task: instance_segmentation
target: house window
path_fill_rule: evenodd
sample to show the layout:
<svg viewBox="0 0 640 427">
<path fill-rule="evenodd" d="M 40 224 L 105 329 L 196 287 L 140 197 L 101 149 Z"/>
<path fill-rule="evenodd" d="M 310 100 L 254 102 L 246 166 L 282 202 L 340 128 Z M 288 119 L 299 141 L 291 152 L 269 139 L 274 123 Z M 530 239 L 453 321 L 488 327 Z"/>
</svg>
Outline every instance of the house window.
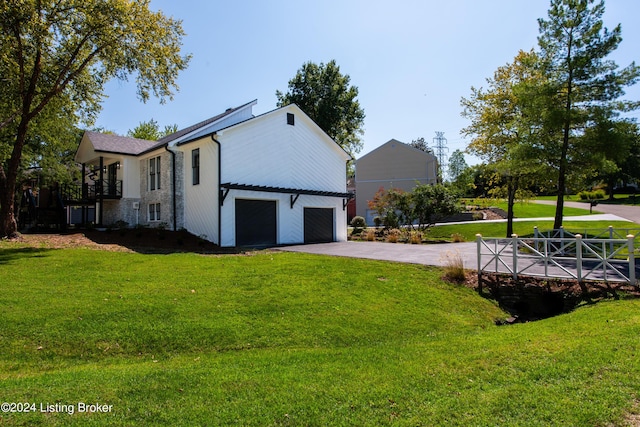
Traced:
<svg viewBox="0 0 640 427">
<path fill-rule="evenodd" d="M 192 150 L 192 184 L 194 185 L 198 185 L 200 180 L 200 156 L 199 149 L 196 149 Z"/>
<path fill-rule="evenodd" d="M 161 165 L 160 160 L 160 156 L 149 159 L 149 190 L 155 190 L 161 188 L 160 181 L 160 167 Z"/>
<path fill-rule="evenodd" d="M 161 206 L 160 202 L 155 204 L 148 204 L 149 221 L 160 221 L 161 216 Z"/>
<path fill-rule="evenodd" d="M 294 114 L 290 113 L 287 113 L 287 124 L 290 125 L 294 126 L 295 124 L 295 118 Z"/>
</svg>

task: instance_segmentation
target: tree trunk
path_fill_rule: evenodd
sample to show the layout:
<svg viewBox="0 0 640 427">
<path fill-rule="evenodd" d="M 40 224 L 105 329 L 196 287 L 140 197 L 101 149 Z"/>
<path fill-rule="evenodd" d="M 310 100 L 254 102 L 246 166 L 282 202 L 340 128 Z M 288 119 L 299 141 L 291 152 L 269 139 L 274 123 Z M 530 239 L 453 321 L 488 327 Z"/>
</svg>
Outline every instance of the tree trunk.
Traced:
<svg viewBox="0 0 640 427">
<path fill-rule="evenodd" d="M 560 164 L 558 181 L 557 198 L 555 215 L 554 222 L 554 229 L 561 229 L 563 222 L 563 213 L 564 201 L 566 182 L 566 150 L 563 143 L 563 157 L 561 160 Z M 568 142 L 566 145 L 568 146 Z"/>
<path fill-rule="evenodd" d="M 12 186 L 4 176 L 0 180 L 0 237 L 14 237 L 17 233 L 17 225 L 15 219 L 14 207 L 15 197 L 15 179 Z"/>
<path fill-rule="evenodd" d="M 513 224 L 514 214 L 513 210 L 515 201 L 516 187 L 513 177 L 509 177 L 507 183 L 507 199 L 508 203 L 507 216 L 507 228 L 506 237 L 508 238 L 512 236 L 513 232 Z"/>
<path fill-rule="evenodd" d="M 566 187 L 566 177 L 568 162 L 568 153 L 571 125 L 572 96 L 573 84 L 573 71 L 572 59 L 573 33 L 570 31 L 567 47 L 567 53 L 566 62 L 568 73 L 566 89 L 567 91 L 565 107 L 565 113 L 563 129 L 563 137 L 558 180 L 557 199 L 554 223 L 554 229 L 558 229 L 562 228 L 563 218 L 564 199 Z"/>
<path fill-rule="evenodd" d="M 9 160 L 7 170 L 4 170 L 0 165 L 0 237 L 14 237 L 17 233 L 17 224 L 15 218 L 14 206 L 15 200 L 15 192 L 19 167 L 28 127 L 28 121 L 23 120 L 18 127 L 17 132 L 16 139 L 11 156 Z"/>
<path fill-rule="evenodd" d="M 617 179 L 616 177 L 610 177 L 608 181 L 608 186 L 607 190 L 608 192 L 608 199 L 611 201 L 615 200 L 614 199 L 614 189 Z"/>
</svg>

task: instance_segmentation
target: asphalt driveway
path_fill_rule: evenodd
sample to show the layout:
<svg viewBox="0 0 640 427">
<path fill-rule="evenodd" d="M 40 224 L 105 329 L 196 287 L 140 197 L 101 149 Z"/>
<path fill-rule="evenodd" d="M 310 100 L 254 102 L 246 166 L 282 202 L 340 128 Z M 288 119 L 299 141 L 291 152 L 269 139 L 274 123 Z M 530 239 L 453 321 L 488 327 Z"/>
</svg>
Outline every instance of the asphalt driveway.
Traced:
<svg viewBox="0 0 640 427">
<path fill-rule="evenodd" d="M 376 242 L 348 241 L 346 242 L 339 242 L 288 246 L 280 247 L 274 249 L 285 251 L 379 260 L 438 266 L 446 266 L 448 257 L 457 253 L 462 257 L 465 269 L 477 269 L 477 242 L 471 242 L 440 244 L 426 244 L 418 245 L 408 244 Z M 640 207 L 630 206 L 615 206 L 607 205 L 609 213 L 570 217 L 565 217 L 565 220 L 583 221 L 596 220 L 627 220 L 640 223 Z M 554 218 L 526 218 L 521 221 L 552 220 Z M 584 204 L 569 202 L 565 205 L 585 208 Z M 603 211 L 605 205 L 598 205 L 599 210 Z M 507 220 L 495 220 L 503 222 Z M 489 238 L 497 236 L 485 236 Z"/>
</svg>

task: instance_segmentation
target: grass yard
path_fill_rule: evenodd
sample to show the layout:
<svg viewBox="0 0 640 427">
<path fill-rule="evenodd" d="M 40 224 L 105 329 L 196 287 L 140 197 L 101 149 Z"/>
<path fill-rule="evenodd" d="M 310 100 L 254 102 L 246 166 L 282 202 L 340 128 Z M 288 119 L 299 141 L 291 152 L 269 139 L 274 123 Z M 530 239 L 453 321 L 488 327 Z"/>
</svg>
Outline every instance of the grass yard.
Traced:
<svg viewBox="0 0 640 427">
<path fill-rule="evenodd" d="M 556 206 L 539 204 L 532 202 L 519 202 L 514 204 L 514 216 L 517 218 L 554 218 Z M 583 209 L 568 207 L 563 207 L 563 217 L 572 216 L 577 216 L 590 215 L 589 206 L 587 203 Z M 491 205 L 503 209 L 506 213 L 508 206 L 506 201 L 497 200 Z"/>
<path fill-rule="evenodd" d="M 507 315 L 470 289 L 444 283 L 439 269 L 403 264 L 286 253 L 259 252 L 248 255 L 205 256 L 193 254 L 149 255 L 79 249 L 30 249 L 14 243 L 0 242 L 0 401 L 34 404 L 35 413 L 0 413 L 1 426 L 241 425 L 466 426 L 623 426 L 640 407 L 640 300 L 623 299 L 582 307 L 572 313 L 539 322 L 497 327 L 493 321 Z M 112 405 L 107 413 L 79 413 L 80 403 Z M 40 404 L 63 412 L 42 413 Z"/>
<path fill-rule="evenodd" d="M 441 225 L 430 228 L 427 235 L 428 238 L 439 239 L 449 239 L 453 233 L 458 233 L 462 235 L 466 241 L 474 241 L 476 234 L 482 234 L 483 237 L 506 237 L 507 222 L 489 222 L 475 221 L 467 224 Z M 585 230 L 606 230 L 610 225 L 617 229 L 629 229 L 633 228 L 638 229 L 640 225 L 626 221 L 564 221 L 563 225 L 565 229 L 574 233 L 584 233 Z M 514 233 L 520 236 L 533 236 L 535 225 L 541 231 L 545 231 L 553 229 L 553 221 L 518 221 L 513 223 L 513 227 Z"/>
</svg>

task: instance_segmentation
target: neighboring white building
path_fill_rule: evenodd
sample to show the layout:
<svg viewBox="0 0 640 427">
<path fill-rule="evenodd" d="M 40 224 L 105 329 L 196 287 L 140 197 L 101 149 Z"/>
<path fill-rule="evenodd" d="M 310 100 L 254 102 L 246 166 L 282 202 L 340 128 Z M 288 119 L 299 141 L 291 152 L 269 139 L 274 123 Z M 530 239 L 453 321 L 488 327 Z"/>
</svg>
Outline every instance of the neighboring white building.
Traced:
<svg viewBox="0 0 640 427">
<path fill-rule="evenodd" d="M 106 226 L 123 220 L 130 225 L 163 226 L 173 229 L 184 229 L 222 246 L 261 246 L 347 240 L 346 204 L 350 195 L 346 191 L 346 163 L 351 157 L 324 132 L 296 105 L 289 105 L 255 117 L 251 111 L 257 101 L 253 101 L 156 141 L 147 141 L 86 131 L 76 155 L 76 161 L 83 165 L 84 189 L 80 197 L 65 197 L 68 204 L 95 205 L 96 223 Z"/>
</svg>

